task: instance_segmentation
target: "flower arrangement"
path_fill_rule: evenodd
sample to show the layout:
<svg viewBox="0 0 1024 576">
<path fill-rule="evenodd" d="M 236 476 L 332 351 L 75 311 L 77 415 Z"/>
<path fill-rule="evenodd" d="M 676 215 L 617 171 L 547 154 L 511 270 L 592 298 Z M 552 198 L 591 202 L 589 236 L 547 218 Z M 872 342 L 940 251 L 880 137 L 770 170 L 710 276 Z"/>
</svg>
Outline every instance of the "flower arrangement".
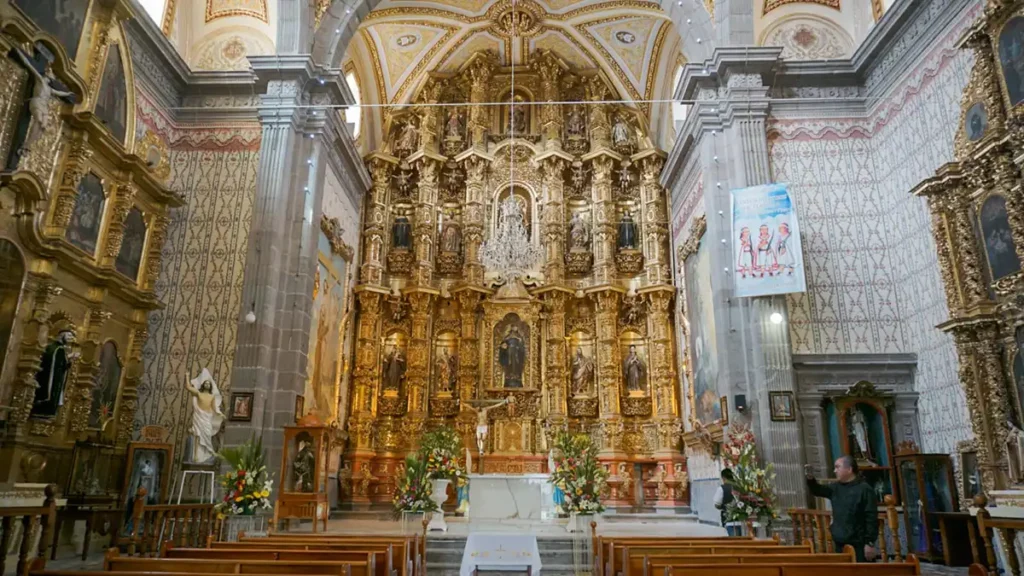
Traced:
<svg viewBox="0 0 1024 576">
<path fill-rule="evenodd" d="M 758 520 L 767 525 L 779 517 L 776 507 L 777 503 L 774 488 L 775 473 L 770 462 L 761 468 L 756 453 L 756 438 L 746 425 L 732 425 L 723 452 L 723 458 L 734 474 L 733 489 L 734 500 L 726 506 L 726 516 L 728 520 L 746 522 Z"/>
<path fill-rule="evenodd" d="M 441 426 L 426 433 L 421 440 L 419 451 L 419 456 L 425 463 L 428 478 L 432 480 L 439 479 L 451 480 L 458 486 L 463 486 L 467 481 L 467 477 L 463 459 L 460 457 L 464 451 L 462 439 L 454 429 L 449 426 Z"/>
<path fill-rule="evenodd" d="M 598 462 L 596 455 L 597 451 L 590 436 L 583 434 L 573 434 L 562 430 L 557 436 L 554 443 L 555 455 L 555 469 L 551 474 L 551 482 L 565 494 L 564 509 L 570 513 L 585 514 L 598 514 L 605 510 L 600 501 L 600 495 L 604 489 L 609 472 Z"/>
<path fill-rule="evenodd" d="M 222 449 L 218 454 L 219 458 L 229 464 L 233 469 L 220 478 L 220 484 L 225 493 L 224 499 L 214 507 L 221 517 L 228 515 L 250 515 L 261 509 L 271 509 L 270 496 L 273 482 L 269 477 L 265 463 L 265 458 L 261 438 L 253 437 L 240 446 Z"/>
<path fill-rule="evenodd" d="M 437 510 L 437 505 L 430 498 L 432 490 L 427 463 L 413 455 L 406 457 L 404 474 L 399 478 L 393 501 L 395 516 L 399 516 L 403 512 L 432 512 Z"/>
</svg>

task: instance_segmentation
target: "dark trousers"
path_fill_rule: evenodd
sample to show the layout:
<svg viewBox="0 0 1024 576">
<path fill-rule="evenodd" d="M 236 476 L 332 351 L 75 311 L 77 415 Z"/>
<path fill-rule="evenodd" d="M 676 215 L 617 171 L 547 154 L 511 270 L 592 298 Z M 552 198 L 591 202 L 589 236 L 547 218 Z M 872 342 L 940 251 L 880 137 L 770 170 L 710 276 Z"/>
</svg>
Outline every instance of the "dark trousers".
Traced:
<svg viewBox="0 0 1024 576">
<path fill-rule="evenodd" d="M 856 562 L 861 563 L 867 562 L 864 550 L 864 544 L 850 543 L 846 542 L 846 543 L 834 540 L 835 553 L 840 553 L 843 551 L 843 547 L 848 544 L 854 548 L 856 558 Z"/>
</svg>

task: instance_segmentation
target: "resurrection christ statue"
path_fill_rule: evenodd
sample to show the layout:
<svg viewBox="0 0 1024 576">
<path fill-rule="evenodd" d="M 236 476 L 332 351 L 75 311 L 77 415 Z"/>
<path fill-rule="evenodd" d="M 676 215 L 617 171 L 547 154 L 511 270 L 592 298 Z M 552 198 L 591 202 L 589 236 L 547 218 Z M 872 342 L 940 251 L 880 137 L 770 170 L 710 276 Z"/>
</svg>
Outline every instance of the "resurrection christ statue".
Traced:
<svg viewBox="0 0 1024 576">
<path fill-rule="evenodd" d="M 192 395 L 193 410 L 191 432 L 194 438 L 192 463 L 206 463 L 212 460 L 217 455 L 213 443 L 213 437 L 219 432 L 225 416 L 222 411 L 222 396 L 216 384 L 207 368 L 203 368 L 200 375 L 186 384 L 187 391 Z"/>
</svg>

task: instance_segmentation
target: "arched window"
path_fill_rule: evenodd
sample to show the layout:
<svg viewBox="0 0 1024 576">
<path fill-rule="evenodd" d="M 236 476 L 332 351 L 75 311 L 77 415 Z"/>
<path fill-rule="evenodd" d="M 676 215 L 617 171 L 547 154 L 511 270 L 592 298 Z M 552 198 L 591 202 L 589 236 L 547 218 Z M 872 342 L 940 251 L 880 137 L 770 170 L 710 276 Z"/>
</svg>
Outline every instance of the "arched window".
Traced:
<svg viewBox="0 0 1024 576">
<path fill-rule="evenodd" d="M 688 113 L 690 106 L 686 104 L 683 104 L 678 101 L 673 101 L 672 106 L 673 134 L 678 133 Z M 681 80 L 683 70 L 682 66 L 678 66 L 673 78 L 672 89 L 673 98 Z"/>
<path fill-rule="evenodd" d="M 354 69 L 351 69 L 346 72 L 345 77 L 348 86 L 354 97 L 355 105 L 345 109 L 345 122 L 351 126 L 353 138 L 358 138 L 360 134 L 361 124 L 361 115 L 362 111 L 361 104 L 361 96 L 360 92 L 359 81 Z"/>
</svg>

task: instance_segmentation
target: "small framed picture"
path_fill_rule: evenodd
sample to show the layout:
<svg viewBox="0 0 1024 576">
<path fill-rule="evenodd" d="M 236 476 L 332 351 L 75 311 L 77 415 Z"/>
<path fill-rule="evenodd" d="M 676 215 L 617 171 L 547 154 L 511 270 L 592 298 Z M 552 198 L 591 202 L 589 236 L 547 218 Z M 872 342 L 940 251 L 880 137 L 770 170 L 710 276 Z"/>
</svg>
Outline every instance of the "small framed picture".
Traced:
<svg viewBox="0 0 1024 576">
<path fill-rule="evenodd" d="M 795 404 L 793 392 L 783 391 L 769 392 L 771 415 L 771 421 L 795 421 Z"/>
<path fill-rule="evenodd" d="M 727 426 L 729 423 L 729 419 L 728 400 L 727 396 L 720 396 L 720 402 L 721 422 L 723 426 Z"/>
<path fill-rule="evenodd" d="M 231 407 L 230 420 L 235 421 L 241 421 L 246 422 L 251 421 L 254 397 L 254 393 L 250 392 L 237 392 L 231 394 Z"/>
<path fill-rule="evenodd" d="M 295 421 L 298 422 L 304 415 L 304 395 L 297 395 L 295 399 Z"/>
</svg>

